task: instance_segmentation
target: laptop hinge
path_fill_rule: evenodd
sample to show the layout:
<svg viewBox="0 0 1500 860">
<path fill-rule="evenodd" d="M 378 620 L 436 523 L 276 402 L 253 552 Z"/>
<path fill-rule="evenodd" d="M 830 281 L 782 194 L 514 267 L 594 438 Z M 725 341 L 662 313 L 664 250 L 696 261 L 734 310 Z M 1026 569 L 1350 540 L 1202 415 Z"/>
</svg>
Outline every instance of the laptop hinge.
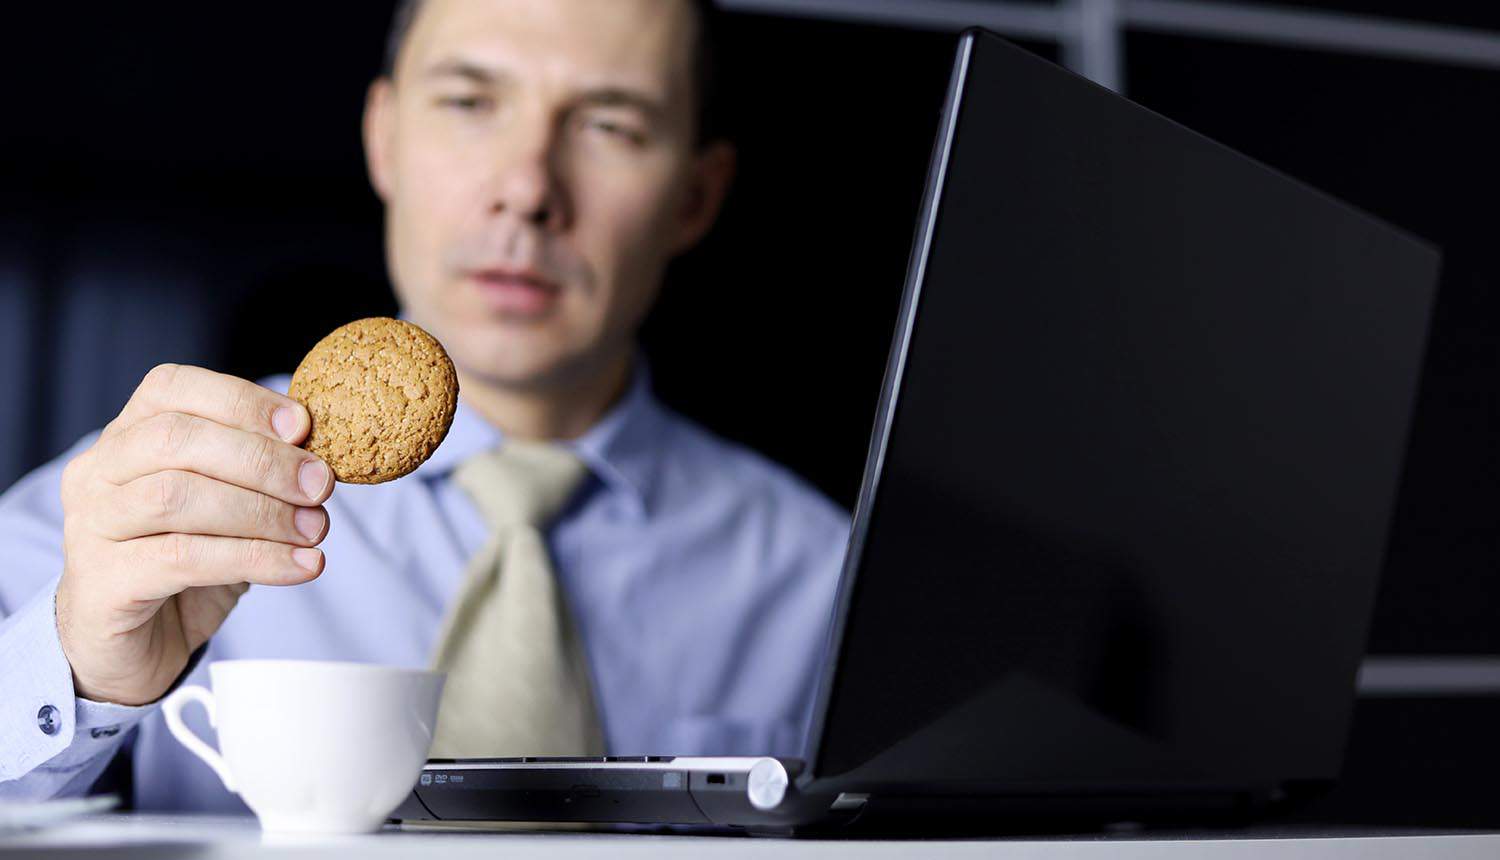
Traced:
<svg viewBox="0 0 1500 860">
<path fill-rule="evenodd" d="M 857 811 L 865 805 L 869 798 L 869 794 L 844 792 L 839 794 L 830 806 L 830 811 L 841 812 L 852 812 Z"/>
</svg>

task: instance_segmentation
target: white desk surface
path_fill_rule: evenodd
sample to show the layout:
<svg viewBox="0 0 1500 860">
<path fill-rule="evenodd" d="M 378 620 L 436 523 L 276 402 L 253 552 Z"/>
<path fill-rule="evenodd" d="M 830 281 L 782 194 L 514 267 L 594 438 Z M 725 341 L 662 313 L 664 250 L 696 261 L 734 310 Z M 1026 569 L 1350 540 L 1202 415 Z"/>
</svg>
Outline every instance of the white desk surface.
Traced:
<svg viewBox="0 0 1500 860">
<path fill-rule="evenodd" d="M 546 856 L 550 858 L 606 858 L 612 860 L 652 857 L 700 858 L 711 853 L 718 857 L 866 858 L 993 857 L 1021 860 L 1185 858 L 1358 858 L 1362 860 L 1500 857 L 1500 833 L 1397 831 L 1248 831 L 1215 836 L 1146 834 L 1102 836 L 904 841 L 819 841 L 758 838 L 588 833 L 424 833 L 387 830 L 376 834 L 348 837 L 267 837 L 250 818 L 129 814 L 89 816 L 48 830 L 0 838 L 0 858 L 106 857 L 181 860 L 188 858 L 384 858 L 431 857 L 445 860 Z"/>
</svg>

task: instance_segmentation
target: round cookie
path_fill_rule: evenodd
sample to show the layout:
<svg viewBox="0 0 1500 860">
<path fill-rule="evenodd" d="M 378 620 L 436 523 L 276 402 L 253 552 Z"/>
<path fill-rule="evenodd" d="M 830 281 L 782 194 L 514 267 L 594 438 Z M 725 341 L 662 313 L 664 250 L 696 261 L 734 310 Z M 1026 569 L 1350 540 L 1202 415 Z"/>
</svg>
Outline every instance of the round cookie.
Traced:
<svg viewBox="0 0 1500 860">
<path fill-rule="evenodd" d="M 417 325 L 390 318 L 366 318 L 342 326 L 320 340 L 304 358 L 294 373 L 287 395 L 307 406 L 313 423 L 305 447 L 327 463 L 338 481 L 359 484 L 381 483 L 409 474 L 428 458 L 446 436 L 455 413 L 458 387 L 454 366 L 439 342 Z"/>
</svg>

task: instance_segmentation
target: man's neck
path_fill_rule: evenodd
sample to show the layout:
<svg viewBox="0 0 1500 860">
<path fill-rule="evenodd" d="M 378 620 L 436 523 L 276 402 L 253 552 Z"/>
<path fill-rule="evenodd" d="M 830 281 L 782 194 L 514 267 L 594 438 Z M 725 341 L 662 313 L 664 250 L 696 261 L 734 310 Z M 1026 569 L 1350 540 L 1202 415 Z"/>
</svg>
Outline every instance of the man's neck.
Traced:
<svg viewBox="0 0 1500 860">
<path fill-rule="evenodd" d="M 630 355 L 610 364 L 606 372 L 586 375 L 575 381 L 554 386 L 521 388 L 502 385 L 458 371 L 460 389 L 467 404 L 474 409 L 488 422 L 510 437 L 531 440 L 559 440 L 574 439 L 585 434 L 624 395 L 629 386 L 632 364 Z"/>
</svg>

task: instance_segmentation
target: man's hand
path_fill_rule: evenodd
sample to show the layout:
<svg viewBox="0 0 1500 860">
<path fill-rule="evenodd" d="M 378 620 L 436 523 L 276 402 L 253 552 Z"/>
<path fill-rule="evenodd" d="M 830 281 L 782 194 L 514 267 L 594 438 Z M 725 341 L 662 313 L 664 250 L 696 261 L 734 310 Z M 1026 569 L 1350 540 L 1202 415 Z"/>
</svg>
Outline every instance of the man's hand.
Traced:
<svg viewBox="0 0 1500 860">
<path fill-rule="evenodd" d="M 69 463 L 62 476 L 65 564 L 57 595 L 57 623 L 64 652 L 72 667 L 77 696 L 135 706 L 159 699 L 181 673 L 193 651 L 215 633 L 249 584 L 292 585 L 316 579 L 323 567 L 323 552 L 312 548 L 326 536 L 329 518 L 321 506 L 333 489 L 332 473 L 319 458 L 295 446 L 309 431 L 310 419 L 303 405 L 245 380 L 189 366 L 161 365 L 149 372 L 119 416 L 106 427 L 95 445 Z"/>
</svg>

